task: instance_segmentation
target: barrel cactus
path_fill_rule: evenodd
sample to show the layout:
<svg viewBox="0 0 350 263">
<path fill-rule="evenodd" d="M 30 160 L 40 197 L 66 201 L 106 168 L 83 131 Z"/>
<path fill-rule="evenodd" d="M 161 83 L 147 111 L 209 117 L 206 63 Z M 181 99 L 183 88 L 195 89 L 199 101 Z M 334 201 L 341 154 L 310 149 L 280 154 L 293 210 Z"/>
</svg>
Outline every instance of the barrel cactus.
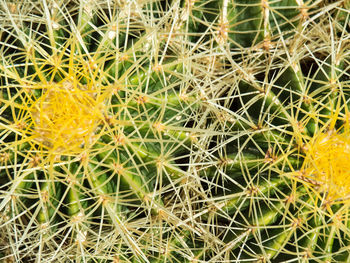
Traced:
<svg viewBox="0 0 350 263">
<path fill-rule="evenodd" d="M 348 18 L 345 2 L 334 3 L 294 0 L 268 1 L 225 0 L 215 1 L 74 1 L 34 0 L 17 2 L 2 0 L 0 4 L 0 114 L 0 183 L 0 258 L 6 262 L 233 262 L 239 260 L 283 260 L 287 258 L 329 260 L 347 256 L 347 211 L 346 160 L 348 123 L 346 85 L 348 61 L 345 47 Z M 310 44 L 321 32 L 323 37 L 317 44 Z M 336 160 L 327 166 L 328 159 Z"/>
<path fill-rule="evenodd" d="M 267 49 L 250 49 L 242 56 L 233 61 L 238 65 L 227 81 L 231 83 L 232 93 L 219 99 L 227 106 L 225 120 L 221 128 L 231 132 L 222 142 L 217 152 L 222 164 L 217 171 L 216 178 L 231 178 L 231 186 L 222 191 L 223 200 L 215 204 L 208 217 L 227 224 L 223 231 L 223 240 L 229 241 L 226 252 L 228 260 L 243 262 L 349 262 L 350 258 L 349 243 L 350 239 L 349 210 L 349 148 L 349 104 L 350 94 L 348 89 L 350 72 L 349 55 L 349 21 L 350 15 L 348 3 L 338 1 L 336 5 L 320 8 L 316 19 L 306 18 L 302 26 L 293 30 L 293 37 L 278 35 L 269 45 Z"/>
<path fill-rule="evenodd" d="M 1 259 L 15 262 L 117 262 L 121 261 L 148 262 L 170 257 L 177 247 L 182 247 L 186 256 L 192 248 L 182 245 L 182 237 L 190 238 L 193 228 L 182 222 L 187 212 L 182 207 L 187 200 L 183 197 L 190 168 L 191 149 L 206 151 L 204 128 L 212 112 L 202 107 L 200 94 L 192 87 L 198 77 L 193 77 L 192 63 L 196 63 L 188 47 L 171 35 L 171 7 L 166 2 L 130 3 L 112 3 L 104 1 L 45 1 L 1 2 L 1 146 L 0 150 L 1 162 Z M 202 94 L 206 94 L 208 87 L 202 87 Z"/>
</svg>

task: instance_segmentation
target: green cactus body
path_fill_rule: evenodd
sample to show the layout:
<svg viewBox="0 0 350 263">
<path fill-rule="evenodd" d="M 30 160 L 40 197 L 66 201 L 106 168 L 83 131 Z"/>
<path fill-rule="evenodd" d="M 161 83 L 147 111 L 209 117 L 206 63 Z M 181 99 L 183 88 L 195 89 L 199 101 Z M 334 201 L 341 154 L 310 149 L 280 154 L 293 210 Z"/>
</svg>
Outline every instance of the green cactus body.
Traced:
<svg viewBox="0 0 350 263">
<path fill-rule="evenodd" d="M 229 257 L 233 260 L 241 260 L 266 262 L 346 262 L 349 258 L 348 198 L 350 190 L 348 181 L 349 145 L 349 92 L 347 88 L 349 74 L 348 53 L 335 49 L 334 45 L 343 46 L 348 33 L 344 33 L 348 28 L 334 26 L 335 19 L 343 10 L 333 10 L 331 22 L 319 19 L 319 25 L 304 29 L 303 37 L 318 39 L 317 45 L 324 52 L 316 53 L 315 46 L 302 40 L 303 47 L 297 48 L 298 37 L 289 40 L 281 36 L 281 43 L 286 49 L 278 55 L 272 53 L 280 51 L 278 47 L 272 52 L 265 51 L 266 60 L 261 58 L 255 60 L 246 56 L 252 63 L 261 60 L 262 64 L 251 68 L 253 73 L 249 77 L 231 81 L 237 88 L 231 98 L 221 98 L 228 104 L 233 105 L 236 110 L 226 109 L 230 122 L 225 123 L 226 129 L 230 129 L 232 135 L 227 137 L 227 149 L 231 149 L 221 157 L 228 164 L 217 172 L 217 177 L 230 177 L 236 169 L 236 163 L 241 164 L 241 177 L 235 172 L 234 182 L 237 186 L 235 191 L 224 191 L 223 196 L 235 195 L 234 199 L 226 199 L 216 211 L 211 213 L 222 220 L 226 220 L 235 229 L 252 230 L 245 240 L 241 240 Z M 270 213 L 274 216 L 273 220 L 258 220 L 265 217 Z M 231 236 L 231 231 L 227 230 L 224 234 Z M 316 37 L 323 34 L 324 38 L 320 39 Z M 239 236 L 235 234 L 234 239 L 238 240 Z M 276 209 L 276 203 L 281 206 Z"/>
<path fill-rule="evenodd" d="M 128 1 L 71 1 L 35 0 L 15 2 L 2 0 L 0 6 L 0 206 L 0 260 L 11 262 L 237 262 L 297 260 L 301 261 L 348 260 L 348 213 L 346 196 L 350 191 L 344 172 L 348 170 L 346 153 L 349 142 L 348 99 L 348 52 L 340 48 L 346 44 L 349 18 L 346 1 L 331 3 L 298 0 Z M 318 48 L 309 44 L 322 32 Z"/>
<path fill-rule="evenodd" d="M 201 102 L 197 94 L 187 83 L 192 73 L 190 68 L 184 68 L 189 62 L 172 45 L 166 44 L 167 38 L 160 38 L 158 30 L 166 26 L 162 17 L 161 3 L 118 6 L 105 6 L 90 0 L 81 4 L 41 1 L 37 9 L 29 6 L 24 19 L 16 17 L 17 4 L 1 3 L 3 14 L 11 20 L 9 24 L 1 24 L 1 138 L 1 177 L 2 187 L 0 207 L 8 221 L 3 224 L 2 231 L 16 225 L 21 234 L 16 241 L 16 248 L 11 257 L 18 261 L 47 262 L 52 259 L 79 262 L 110 262 L 118 258 L 138 262 L 152 262 L 166 247 L 170 256 L 177 245 L 180 234 L 167 234 L 173 225 L 182 220 L 163 199 L 180 187 L 180 181 L 188 176 L 189 165 L 182 160 L 190 157 L 190 148 L 196 148 L 196 136 L 204 136 L 204 131 L 193 116 L 201 111 Z M 179 226 L 179 233 L 187 229 Z"/>
</svg>

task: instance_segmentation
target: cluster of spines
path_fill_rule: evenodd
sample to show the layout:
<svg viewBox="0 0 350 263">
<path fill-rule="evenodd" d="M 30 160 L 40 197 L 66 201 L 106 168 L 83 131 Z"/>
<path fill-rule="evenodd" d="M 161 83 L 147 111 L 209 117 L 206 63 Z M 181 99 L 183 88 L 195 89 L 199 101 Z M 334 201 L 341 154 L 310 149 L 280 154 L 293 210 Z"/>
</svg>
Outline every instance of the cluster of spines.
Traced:
<svg viewBox="0 0 350 263">
<path fill-rule="evenodd" d="M 187 123 L 197 105 L 197 100 L 186 87 L 181 79 L 185 75 L 181 68 L 186 61 L 181 58 L 169 59 L 167 50 L 163 49 L 164 54 L 152 54 L 153 50 L 146 47 L 148 30 L 137 40 L 137 30 L 126 27 L 133 24 L 125 23 L 124 33 L 118 31 L 125 21 L 115 23 L 117 28 L 94 28 L 93 15 L 88 4 L 77 9 L 78 21 L 73 24 L 74 14 L 68 5 L 49 7 L 44 0 L 42 8 L 46 22 L 40 25 L 40 21 L 29 25 L 33 32 L 21 31 L 13 32 L 4 28 L 4 34 L 23 42 L 15 49 L 16 60 L 12 59 L 7 45 L 3 50 L 8 63 L 15 63 L 11 69 L 3 65 L 3 112 L 5 117 L 3 130 L 5 146 L 2 150 L 2 179 L 4 183 L 2 192 L 1 207 L 8 222 L 1 227 L 11 232 L 12 225 L 19 231 L 17 236 L 12 232 L 6 242 L 16 242 L 14 252 L 4 256 L 16 260 L 53 260 L 58 257 L 85 261 L 99 256 L 104 262 L 113 256 L 146 261 L 169 244 L 162 242 L 164 229 L 170 230 L 167 222 L 182 222 L 172 210 L 177 207 L 166 207 L 162 200 L 164 194 L 177 185 L 176 178 L 186 176 L 184 169 L 176 163 L 179 151 L 186 155 L 191 144 L 191 137 L 194 129 Z M 21 119 L 23 107 L 29 117 L 35 101 L 46 94 L 51 87 L 50 82 L 66 80 L 91 85 L 95 92 L 105 97 L 106 118 L 101 120 L 95 130 L 95 139 L 91 145 L 83 145 L 79 153 L 63 152 L 52 152 L 49 146 L 36 139 L 35 121 L 25 124 L 35 126 L 26 130 L 16 124 L 16 131 L 11 130 L 11 120 Z M 49 95 L 38 104 L 39 120 L 46 121 L 49 128 L 57 128 L 55 117 L 59 106 Z M 40 115 L 40 110 L 47 109 L 42 104 L 52 104 L 50 118 Z M 43 83 L 42 88 L 37 84 L 38 94 L 26 94 L 35 82 Z M 128 36 L 121 43 L 120 53 L 114 54 L 119 45 L 117 39 L 124 35 Z M 39 27 L 46 27 L 48 37 L 40 37 Z M 19 87 L 10 88 L 7 76 Z M 174 183 L 169 187 L 165 187 L 163 179 Z M 20 53 L 28 48 L 32 57 Z M 115 233 L 111 237 L 114 241 L 109 240 L 107 230 Z M 99 44 L 96 50 L 90 53 L 90 47 Z M 134 39 L 128 39 L 134 30 L 136 34 Z M 18 62 L 21 58 L 25 61 L 23 66 Z M 165 225 L 158 229 L 158 222 Z M 149 244 L 153 249 L 148 253 Z M 175 234 L 171 239 L 179 239 Z M 199 126 L 195 131 L 201 133 Z M 68 253 L 62 254 L 61 248 Z M 73 256 L 79 250 L 79 255 Z"/>
<path fill-rule="evenodd" d="M 2 159 L 18 163 L 18 158 L 24 157 L 24 163 L 30 163 L 29 169 L 24 165 L 18 170 L 5 162 L 7 167 L 17 173 L 25 169 L 35 177 L 40 169 L 46 170 L 44 177 L 53 175 L 59 183 L 68 173 L 66 198 L 57 199 L 55 184 L 45 182 L 40 185 L 40 208 L 36 217 L 42 229 L 19 228 L 29 240 L 36 240 L 37 235 L 47 241 L 57 237 L 61 242 L 55 247 L 39 248 L 39 259 L 65 257 L 59 250 L 67 242 L 66 250 L 71 257 L 79 251 L 76 260 L 86 261 L 102 255 L 102 260 L 126 261 L 133 255 L 135 263 L 141 260 L 159 262 L 180 258 L 186 261 L 200 260 L 279 259 L 285 254 L 307 259 L 320 246 L 325 248 L 312 256 L 324 260 L 332 260 L 333 237 L 326 239 L 324 235 L 331 233 L 335 238 L 336 228 L 327 231 L 327 220 L 332 217 L 328 210 L 321 210 L 319 203 L 322 198 L 310 199 L 311 193 L 321 197 L 310 185 L 314 185 L 311 178 L 280 176 L 300 167 L 304 157 L 303 144 L 329 119 L 326 115 L 334 109 L 328 105 L 328 95 L 318 103 L 318 92 L 309 95 L 309 82 L 324 90 L 323 83 L 330 81 L 333 86 L 338 86 L 337 63 L 333 60 L 324 63 L 313 54 L 326 52 L 308 44 L 308 37 L 312 40 L 317 29 L 307 29 L 318 22 L 327 23 L 323 18 L 328 11 L 342 23 L 348 24 L 347 11 L 334 12 L 335 7 L 321 7 L 319 1 L 258 1 L 247 3 L 243 1 L 176 1 L 169 6 L 163 2 L 141 6 L 132 4 L 117 8 L 131 14 L 131 8 L 136 8 L 136 21 L 105 21 L 108 28 L 96 29 L 90 15 L 91 8 L 80 5 L 77 26 L 67 27 L 58 33 L 54 29 L 62 27 L 47 16 L 49 39 L 52 50 L 65 50 L 61 57 L 47 69 L 35 64 L 32 82 L 42 73 L 49 76 L 68 53 L 74 54 L 72 62 L 79 62 L 89 57 L 88 46 L 96 44 L 96 36 L 104 36 L 92 59 L 88 60 L 87 70 L 76 70 L 78 74 L 101 77 L 99 82 L 115 93 L 107 106 L 119 105 L 109 111 L 99 130 L 107 127 L 124 126 L 103 132 L 93 151 L 61 160 L 63 166 L 52 163 L 40 164 L 43 160 L 33 150 L 21 152 L 21 147 L 27 147 L 20 143 L 3 150 Z M 153 190 L 142 179 L 133 180 L 141 172 L 122 165 L 131 159 L 136 161 L 132 164 L 139 170 L 155 164 L 156 184 L 165 179 L 171 186 L 161 188 L 158 199 L 148 193 Z M 140 34 L 138 21 L 149 18 L 164 22 L 166 34 L 161 48 L 157 42 L 157 30 L 145 29 L 146 35 Z M 59 207 L 67 206 L 69 225 L 53 234 L 44 231 L 53 214 L 61 214 Z M 116 186 L 109 181 L 106 170 L 122 176 L 133 190 L 118 193 L 126 199 L 114 195 Z M 14 189 L 25 190 L 19 196 L 27 197 L 33 194 L 27 184 L 34 181 L 23 174 L 12 183 L 20 183 Z M 166 123 L 150 121 L 154 106 L 169 109 Z M 170 165 L 159 155 L 180 148 L 192 154 L 181 158 L 172 154 Z M 304 62 L 312 58 L 317 69 L 314 76 L 304 74 L 300 61 Z M 130 132 L 127 127 L 140 117 L 140 112 L 150 114 L 140 128 Z M 167 49 L 171 54 L 179 46 L 182 53 L 180 58 L 169 59 L 164 53 L 157 60 L 158 52 Z M 115 53 L 105 50 L 105 46 L 118 47 L 118 39 L 128 49 Z M 78 45 L 66 46 L 63 41 L 67 33 L 73 31 L 78 35 L 70 40 Z M 181 8 L 176 22 L 167 24 L 168 14 L 176 13 L 175 5 Z M 23 254 L 38 250 L 22 239 Z M 140 206 L 139 201 L 143 204 L 131 214 L 122 207 L 124 203 L 130 208 Z M 120 235 L 109 235 L 107 227 L 113 225 Z M 126 40 L 132 30 L 128 26 L 135 28 L 135 40 Z M 293 236 L 301 240 L 292 248 L 289 243 Z M 149 142 L 138 136 L 139 132 L 150 134 Z M 129 151 L 127 156 L 118 156 L 113 150 Z M 89 200 L 102 205 L 97 210 L 89 204 Z M 8 97 L 4 101 L 16 100 L 6 87 Z M 8 203 L 11 195 L 5 195 L 1 205 Z M 138 220 L 138 216 L 147 211 L 146 220 Z M 5 8 L 7 13 L 16 11 L 15 6 Z M 68 5 L 61 8 L 57 14 L 69 9 Z M 305 235 L 295 236 L 301 228 Z M 50 11 L 44 0 L 44 12 Z M 106 44 L 113 38 L 117 39 L 114 44 Z M 107 221 L 101 215 L 112 215 Z M 12 71 L 2 66 L 7 75 Z M 305 42 L 309 49 L 300 49 Z M 152 217 L 159 218 L 159 222 L 152 222 Z M 5 226 L 16 223 L 17 217 Z M 88 235 L 91 227 L 97 232 Z M 102 242 L 105 237 L 112 245 Z M 150 87 L 150 95 L 143 87 Z M 117 115 L 117 123 L 113 123 L 113 117 Z M 96 249 L 94 254 L 86 248 Z M 209 129 L 206 136 L 203 127 Z M 83 244 L 88 236 L 88 245 Z M 89 187 L 82 181 L 88 180 Z M 318 15 L 320 7 L 322 20 Z M 197 123 L 191 127 L 194 118 Z M 282 227 L 275 226 L 281 221 Z M 56 167 L 64 167 L 63 172 Z M 103 7 L 98 4 L 93 8 Z M 47 200 L 51 207 L 46 207 Z"/>
<path fill-rule="evenodd" d="M 283 38 L 275 49 L 267 53 L 267 59 L 244 57 L 251 60 L 244 63 L 260 61 L 262 65 L 256 64 L 251 78 L 231 81 L 237 85 L 236 94 L 223 99 L 235 102 L 236 111 L 227 110 L 226 125 L 231 127 L 231 136 L 227 137 L 225 149 L 233 149 L 228 154 L 223 154 L 222 162 L 232 164 L 217 172 L 217 176 L 230 176 L 238 186 L 236 197 L 219 208 L 219 217 L 231 222 L 232 227 L 242 227 L 242 236 L 234 233 L 238 248 L 233 252 L 232 259 L 258 259 L 275 262 L 286 260 L 305 262 L 321 260 L 323 262 L 346 261 L 349 254 L 347 250 L 348 234 L 347 197 L 334 199 L 331 195 L 329 180 L 342 180 L 342 176 L 332 171 L 320 181 L 321 175 L 310 174 L 303 170 L 311 149 L 316 141 L 322 143 L 330 138 L 334 132 L 347 144 L 348 102 L 347 79 L 349 74 L 348 53 L 342 48 L 347 38 L 349 15 L 343 8 L 328 10 L 331 18 L 320 17 L 317 24 L 307 20 L 302 35 L 289 39 Z M 312 44 L 311 40 L 317 41 L 317 45 Z M 318 153 L 317 158 L 323 154 Z"/>
</svg>

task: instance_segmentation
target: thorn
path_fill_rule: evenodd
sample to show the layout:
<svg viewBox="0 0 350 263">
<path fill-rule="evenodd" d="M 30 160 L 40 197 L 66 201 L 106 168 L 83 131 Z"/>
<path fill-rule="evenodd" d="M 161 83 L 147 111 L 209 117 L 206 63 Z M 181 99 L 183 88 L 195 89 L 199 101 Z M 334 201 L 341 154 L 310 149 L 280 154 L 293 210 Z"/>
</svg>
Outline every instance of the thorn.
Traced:
<svg viewBox="0 0 350 263">
<path fill-rule="evenodd" d="M 124 134 L 120 132 L 120 133 L 115 136 L 114 138 L 114 142 L 118 145 L 123 145 L 125 142 L 125 138 Z"/>
<path fill-rule="evenodd" d="M 159 122 L 157 122 L 153 124 L 153 127 L 157 130 L 155 131 L 162 132 L 165 130 L 166 126 L 163 124 Z"/>
<path fill-rule="evenodd" d="M 160 72 L 162 69 L 163 68 L 162 65 L 161 65 L 157 63 L 153 66 L 152 70 L 156 72 Z"/>
<path fill-rule="evenodd" d="M 0 163 L 7 163 L 7 161 L 8 161 L 10 157 L 9 153 L 5 152 L 6 153 L 1 153 L 0 156 Z"/>
<path fill-rule="evenodd" d="M 248 187 L 246 191 L 248 196 L 253 196 L 259 193 L 259 188 L 255 186 L 252 186 Z"/>
<path fill-rule="evenodd" d="M 14 3 L 9 3 L 7 4 L 9 9 L 10 13 L 15 14 L 17 13 L 17 5 Z"/>
<path fill-rule="evenodd" d="M 32 167 L 37 167 L 40 163 L 40 157 L 39 155 L 35 155 L 37 156 L 33 157 L 29 163 L 29 167 L 34 168 Z"/>
<path fill-rule="evenodd" d="M 266 153 L 264 159 L 265 159 L 264 162 L 266 163 L 270 163 L 270 164 L 277 160 L 278 159 L 274 156 L 273 156 L 272 152 L 272 148 L 269 148 Z"/>
<path fill-rule="evenodd" d="M 136 100 L 137 104 L 143 104 L 147 102 L 147 97 L 145 96 L 139 96 Z"/>
</svg>

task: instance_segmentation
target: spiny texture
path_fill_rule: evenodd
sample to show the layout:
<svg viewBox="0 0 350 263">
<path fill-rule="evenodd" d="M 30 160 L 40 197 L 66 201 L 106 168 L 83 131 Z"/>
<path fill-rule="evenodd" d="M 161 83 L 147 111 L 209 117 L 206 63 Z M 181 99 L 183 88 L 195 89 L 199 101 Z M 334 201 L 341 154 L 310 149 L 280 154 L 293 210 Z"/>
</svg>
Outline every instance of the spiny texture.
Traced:
<svg viewBox="0 0 350 263">
<path fill-rule="evenodd" d="M 327 198 L 327 188 L 334 185 L 333 171 L 317 164 L 327 159 L 327 144 L 323 145 L 327 125 L 336 130 L 327 142 L 339 141 L 339 149 L 347 149 L 347 124 L 338 123 L 346 114 L 347 91 L 348 63 L 346 50 L 348 19 L 345 2 L 304 1 L 300 0 L 255 1 L 56 1 L 50 0 L 13 2 L 2 0 L 0 4 L 0 75 L 1 79 L 0 106 L 0 159 L 1 163 L 0 180 L 0 258 L 12 262 L 221 262 L 285 260 L 286 258 L 332 260 L 332 251 L 340 250 L 347 257 L 342 237 L 346 236 L 346 203 L 341 202 L 337 212 Z M 328 81 L 336 88 L 328 90 Z"/>
<path fill-rule="evenodd" d="M 330 199 L 341 199 L 348 198 L 350 194 L 349 173 L 350 169 L 349 164 L 350 157 L 349 152 L 350 147 L 349 134 L 349 120 L 347 116 L 341 118 L 345 125 L 340 126 L 337 130 L 332 127 L 330 127 L 315 136 L 304 146 L 305 150 L 305 155 L 304 164 L 301 170 L 304 176 L 311 180 L 312 179 L 317 182 L 319 190 L 323 192 L 327 192 L 327 197 Z M 338 120 L 338 116 L 333 116 L 334 120 Z"/>
<path fill-rule="evenodd" d="M 192 257 L 196 250 L 191 237 L 198 229 L 186 223 L 192 207 L 190 195 L 186 196 L 187 180 L 192 177 L 192 151 L 207 151 L 206 138 L 214 134 L 206 124 L 213 112 L 209 107 L 204 108 L 201 96 L 206 96 L 211 87 L 199 87 L 198 73 L 194 76 L 195 52 L 172 36 L 174 6 L 169 6 L 166 2 L 118 3 L 87 1 L 77 2 L 33 1 L 20 4 L 1 1 L 1 61 L 0 65 L 1 87 L 1 203 L 1 259 L 14 262 L 34 262 L 69 261 L 80 262 L 159 261 L 176 256 L 182 260 Z"/>
<path fill-rule="evenodd" d="M 232 182 L 230 188 L 228 183 L 223 193 L 225 202 L 215 204 L 216 208 L 210 217 L 227 224 L 224 236 L 235 248 L 230 254 L 230 260 L 254 262 L 349 262 L 350 258 L 349 198 L 350 190 L 348 179 L 349 167 L 349 103 L 350 97 L 349 84 L 350 70 L 349 57 L 349 6 L 343 1 L 320 9 L 316 19 L 308 18 L 303 22 L 303 26 L 294 30 L 293 39 L 281 35 L 264 50 L 246 53 L 234 61 L 237 66 L 230 81 L 234 91 L 218 99 L 231 107 L 225 109 L 227 117 L 223 129 L 231 131 L 222 142 L 225 146 L 218 147 L 218 155 L 222 156 L 224 165 L 217 172 L 216 178 L 229 178 Z"/>
</svg>

